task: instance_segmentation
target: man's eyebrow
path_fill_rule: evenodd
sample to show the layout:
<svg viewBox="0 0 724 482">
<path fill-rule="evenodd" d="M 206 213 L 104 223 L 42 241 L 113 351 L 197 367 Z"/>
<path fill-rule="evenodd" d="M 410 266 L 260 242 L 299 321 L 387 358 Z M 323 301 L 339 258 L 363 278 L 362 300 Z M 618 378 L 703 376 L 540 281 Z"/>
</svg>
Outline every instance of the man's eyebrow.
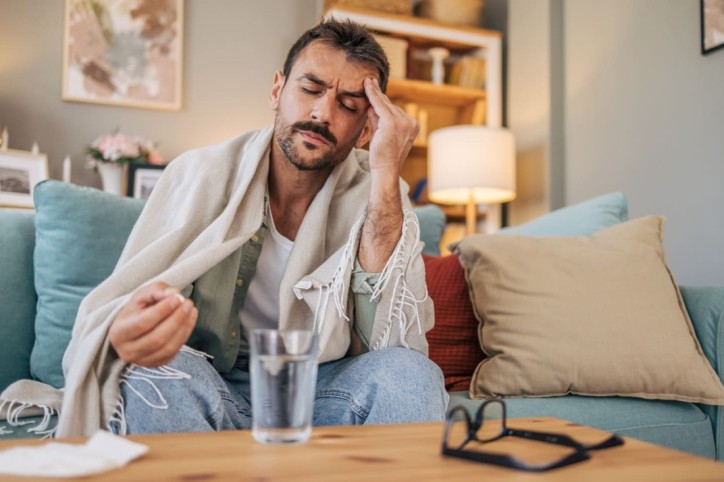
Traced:
<svg viewBox="0 0 724 482">
<path fill-rule="evenodd" d="M 304 73 L 296 79 L 301 80 L 307 80 L 315 84 L 329 89 L 333 86 L 331 86 L 315 75 L 311 73 Z M 367 99 L 367 96 L 364 88 L 358 91 L 340 91 L 338 95 L 348 97 Z"/>
<path fill-rule="evenodd" d="M 339 95 L 342 96 L 357 98 L 367 99 L 366 93 L 364 89 L 357 91 L 340 91 Z"/>
<path fill-rule="evenodd" d="M 298 77 L 297 80 L 308 80 L 315 84 L 322 86 L 326 88 L 331 88 L 331 86 L 326 83 L 321 79 L 311 73 L 305 73 Z"/>
</svg>

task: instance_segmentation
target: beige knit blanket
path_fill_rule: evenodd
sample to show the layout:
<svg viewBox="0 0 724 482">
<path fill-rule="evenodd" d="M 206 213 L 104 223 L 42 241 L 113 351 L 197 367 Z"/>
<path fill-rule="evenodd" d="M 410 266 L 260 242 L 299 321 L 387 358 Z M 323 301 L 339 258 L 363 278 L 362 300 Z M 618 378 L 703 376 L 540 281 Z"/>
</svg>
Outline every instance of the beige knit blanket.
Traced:
<svg viewBox="0 0 724 482">
<path fill-rule="evenodd" d="M 256 232 L 261 223 L 269 167 L 266 152 L 272 139 L 272 126 L 262 130 L 249 132 L 224 143 L 188 152 L 170 163 L 155 188 L 135 226 L 113 273 L 84 299 L 80 306 L 70 343 L 63 360 L 66 385 L 62 392 L 33 381 L 18 381 L 0 394 L 0 419 L 11 425 L 24 415 L 60 412 L 56 436 L 89 435 L 99 428 L 106 428 L 120 401 L 119 380 L 125 365 L 118 359 L 108 341 L 107 334 L 112 321 L 133 292 L 142 285 L 159 279 L 180 290 L 189 285 L 236 250 Z M 332 173 L 311 204 L 297 235 L 280 288 L 280 329 L 314 329 L 320 334 L 321 362 L 344 357 L 350 345 L 354 299 L 350 294 L 350 280 L 369 194 L 370 180 L 366 151 L 355 150 Z M 371 350 L 392 346 L 404 346 L 427 354 L 425 334 L 433 325 L 432 303 L 427 297 L 418 224 L 402 186 L 405 217 L 402 236 L 381 275 L 373 297 L 379 300 L 370 341 Z"/>
</svg>

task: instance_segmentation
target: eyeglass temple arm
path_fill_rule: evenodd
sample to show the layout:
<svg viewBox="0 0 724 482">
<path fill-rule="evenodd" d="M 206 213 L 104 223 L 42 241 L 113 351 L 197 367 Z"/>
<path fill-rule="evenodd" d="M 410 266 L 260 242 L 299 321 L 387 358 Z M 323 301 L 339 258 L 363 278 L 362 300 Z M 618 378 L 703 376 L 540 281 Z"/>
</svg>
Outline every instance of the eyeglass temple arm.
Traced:
<svg viewBox="0 0 724 482">
<path fill-rule="evenodd" d="M 485 463 L 521 470 L 535 472 L 541 472 L 570 465 L 590 459 L 590 457 L 585 451 L 575 450 L 569 454 L 558 460 L 547 464 L 529 464 L 518 458 L 512 455 L 507 455 L 470 451 L 459 449 L 452 449 L 447 447 L 443 447 L 443 454 L 445 455 L 472 461 Z"/>
<path fill-rule="evenodd" d="M 529 430 L 509 429 L 506 430 L 507 434 L 533 440 L 571 447 L 580 450 L 586 451 L 603 449 L 618 446 L 624 444 L 623 439 L 614 434 L 601 442 L 594 444 L 583 444 L 564 434 L 548 433 Z"/>
</svg>

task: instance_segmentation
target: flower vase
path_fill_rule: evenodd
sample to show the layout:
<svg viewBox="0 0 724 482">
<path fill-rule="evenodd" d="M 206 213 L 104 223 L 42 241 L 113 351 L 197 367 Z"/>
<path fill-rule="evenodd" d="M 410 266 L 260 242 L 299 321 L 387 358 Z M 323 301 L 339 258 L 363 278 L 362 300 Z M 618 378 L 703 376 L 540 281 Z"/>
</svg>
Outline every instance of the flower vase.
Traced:
<svg viewBox="0 0 724 482">
<path fill-rule="evenodd" d="M 103 162 L 98 162 L 97 167 L 102 180 L 103 190 L 106 192 L 118 195 L 122 195 L 123 173 L 123 165 L 115 163 Z"/>
</svg>

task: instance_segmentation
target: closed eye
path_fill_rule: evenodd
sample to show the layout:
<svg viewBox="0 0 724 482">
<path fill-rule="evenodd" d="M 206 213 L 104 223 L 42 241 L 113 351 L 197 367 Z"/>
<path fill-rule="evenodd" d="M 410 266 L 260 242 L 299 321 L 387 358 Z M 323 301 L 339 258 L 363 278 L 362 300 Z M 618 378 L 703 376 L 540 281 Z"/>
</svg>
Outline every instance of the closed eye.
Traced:
<svg viewBox="0 0 724 482">
<path fill-rule="evenodd" d="M 340 105 L 346 110 L 352 113 L 356 113 L 358 109 L 354 107 L 351 107 L 347 105 L 342 102 L 340 102 Z"/>
<path fill-rule="evenodd" d="M 300 90 L 304 93 L 308 95 L 312 95 L 314 96 L 319 95 L 322 93 L 320 90 L 312 89 L 302 86 L 300 86 Z M 354 106 L 348 105 L 341 101 L 339 103 L 343 109 L 351 113 L 355 113 L 359 110 Z"/>
</svg>

